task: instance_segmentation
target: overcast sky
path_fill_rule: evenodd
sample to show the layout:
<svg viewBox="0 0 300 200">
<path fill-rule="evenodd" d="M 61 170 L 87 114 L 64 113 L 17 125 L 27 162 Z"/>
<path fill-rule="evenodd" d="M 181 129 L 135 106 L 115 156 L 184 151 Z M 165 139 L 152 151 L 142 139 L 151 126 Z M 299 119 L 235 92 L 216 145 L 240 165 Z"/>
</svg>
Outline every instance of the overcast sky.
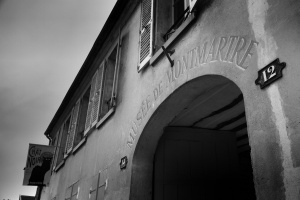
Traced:
<svg viewBox="0 0 300 200">
<path fill-rule="evenodd" d="M 44 133 L 85 59 L 114 5 L 117 0 L 9 0 L 0 0 L 0 160 L 0 200 L 7 199 L 18 200 L 19 195 L 35 195 L 36 187 L 32 186 L 22 186 L 23 175 L 29 143 L 42 144 L 49 144 Z"/>
</svg>

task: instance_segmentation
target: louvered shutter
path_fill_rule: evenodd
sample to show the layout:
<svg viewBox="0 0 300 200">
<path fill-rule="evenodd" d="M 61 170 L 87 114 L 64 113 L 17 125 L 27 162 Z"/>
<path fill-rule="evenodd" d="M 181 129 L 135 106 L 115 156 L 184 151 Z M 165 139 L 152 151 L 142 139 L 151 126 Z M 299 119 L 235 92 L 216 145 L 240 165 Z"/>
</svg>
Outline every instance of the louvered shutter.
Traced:
<svg viewBox="0 0 300 200">
<path fill-rule="evenodd" d="M 102 91 L 103 77 L 104 65 L 103 63 L 97 73 L 97 75 L 95 87 L 95 93 L 94 97 L 92 110 L 91 121 L 92 126 L 93 126 L 97 123 L 99 115 L 100 100 L 101 98 Z"/>
<path fill-rule="evenodd" d="M 72 111 L 71 119 L 69 128 L 67 144 L 66 146 L 66 150 L 67 154 L 72 150 L 73 146 L 74 140 L 76 129 L 76 128 L 78 117 L 79 108 L 80 104 L 80 99 L 76 104 Z"/>
<path fill-rule="evenodd" d="M 73 108 L 70 115 L 70 120 L 68 124 L 68 119 L 64 124 L 64 126 L 68 126 L 69 127 L 65 127 L 66 132 L 65 130 L 64 133 L 66 136 L 67 137 L 65 141 L 65 145 L 64 154 L 67 154 L 69 141 L 70 136 L 69 134 L 71 129 L 71 125 L 72 115 L 74 108 Z"/>
<path fill-rule="evenodd" d="M 52 167 L 53 165 L 53 170 L 54 170 L 57 164 L 59 154 L 60 148 L 59 143 L 60 145 L 61 137 L 61 128 L 57 133 L 55 139 L 55 144 L 54 142 L 55 150 L 54 156 L 56 156 L 53 158 L 53 162 Z"/>
<path fill-rule="evenodd" d="M 63 160 L 66 148 L 67 137 L 68 133 L 67 135 L 68 129 L 66 127 L 66 122 L 63 124 L 62 125 L 60 133 L 61 137 L 59 144 L 59 149 L 58 162 L 57 160 L 58 166 L 62 160 Z"/>
<path fill-rule="evenodd" d="M 93 103 L 95 92 L 95 88 L 97 79 L 98 71 L 94 74 L 94 75 L 92 79 L 91 86 L 90 94 L 89 99 L 89 103 L 87 113 L 86 121 L 85 126 L 85 130 L 84 134 L 85 136 L 87 132 L 90 128 L 90 126 L 92 121 L 91 119 L 92 117 Z"/>
<path fill-rule="evenodd" d="M 153 37 L 153 0 L 143 0 L 142 2 L 141 21 L 140 41 L 139 60 L 139 66 L 138 70 L 141 70 L 147 63 L 150 59 L 152 55 L 153 47 L 152 39 Z"/>
</svg>

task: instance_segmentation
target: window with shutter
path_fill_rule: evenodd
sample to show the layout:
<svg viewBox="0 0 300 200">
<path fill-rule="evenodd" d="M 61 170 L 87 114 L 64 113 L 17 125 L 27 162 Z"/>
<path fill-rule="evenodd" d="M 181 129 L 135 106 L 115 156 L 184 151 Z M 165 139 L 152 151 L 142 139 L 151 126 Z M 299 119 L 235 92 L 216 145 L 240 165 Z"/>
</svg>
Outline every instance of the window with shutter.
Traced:
<svg viewBox="0 0 300 200">
<path fill-rule="evenodd" d="M 59 131 L 58 130 L 54 139 L 53 138 L 54 143 L 53 143 L 55 147 L 54 157 L 52 162 L 53 170 L 54 170 L 57 165 L 58 157 L 60 148 L 61 134 L 61 128 Z"/>
<path fill-rule="evenodd" d="M 68 118 L 64 124 L 63 129 L 62 137 L 64 138 L 65 135 L 65 139 L 66 138 L 64 142 L 62 141 L 64 144 L 64 150 L 63 148 L 64 152 L 62 153 L 66 154 L 67 152 L 68 144 L 70 139 L 71 139 L 69 134 L 71 129 L 71 118 L 73 110 L 72 110 L 71 114 Z"/>
<path fill-rule="evenodd" d="M 66 146 L 66 153 L 68 154 L 72 150 L 74 141 L 75 134 L 77 125 L 78 115 L 79 111 L 80 101 L 77 101 L 76 105 L 75 106 L 72 111 L 70 124 L 69 129 L 68 138 Z"/>
<path fill-rule="evenodd" d="M 92 118 L 93 104 L 95 94 L 95 90 L 97 81 L 98 74 L 98 70 L 97 70 L 92 79 L 90 93 L 89 99 L 89 103 L 88 107 L 86 120 L 85 125 L 85 130 L 84 135 L 86 135 L 89 130 L 90 130 L 92 122 Z"/>
<path fill-rule="evenodd" d="M 111 49 L 106 57 L 97 70 L 92 79 L 90 88 L 88 105 L 87 106 L 87 110 L 82 112 L 86 112 L 85 124 L 84 137 L 88 133 L 90 129 L 96 125 L 100 121 L 98 120 L 104 119 L 100 124 L 106 120 L 108 116 L 113 113 L 116 102 L 116 90 L 117 84 L 118 70 L 120 51 L 119 45 L 120 43 L 120 38 L 116 43 Z M 87 103 L 83 99 L 83 104 L 85 107 Z M 85 100 L 88 95 L 84 95 L 83 98 Z M 81 113 L 78 119 L 81 120 Z M 80 123 L 77 127 L 81 127 Z"/>
<path fill-rule="evenodd" d="M 103 63 L 98 70 L 98 72 L 95 85 L 95 93 L 93 103 L 91 118 L 91 123 L 93 127 L 98 121 L 99 117 L 99 113 L 100 101 L 102 94 L 102 89 L 104 69 L 104 63 Z"/>
<path fill-rule="evenodd" d="M 59 165 L 62 161 L 64 158 L 66 144 L 68 133 L 68 131 L 70 123 L 70 118 L 69 116 L 65 123 L 63 123 L 63 124 L 60 131 L 60 139 L 58 147 L 59 147 L 58 151 L 57 160 L 57 164 L 55 165 Z"/>
<path fill-rule="evenodd" d="M 187 18 L 190 14 L 190 9 L 189 5 L 191 0 L 173 0 L 173 9 L 170 10 L 173 10 L 173 19 L 172 24 L 169 25 L 169 29 L 167 31 L 164 36 L 165 41 L 169 39 L 174 32 L 178 29 Z M 194 2 L 195 4 L 196 0 L 193 0 Z"/>
<path fill-rule="evenodd" d="M 83 95 L 80 100 L 80 102 L 78 118 L 77 126 L 75 135 L 74 142 L 73 146 L 75 146 L 83 139 L 84 135 L 85 125 L 87 114 L 89 102 L 89 99 L 91 87 L 90 85 Z"/>
<path fill-rule="evenodd" d="M 58 147 L 59 145 L 59 147 L 57 159 L 57 165 L 59 165 L 62 161 L 64 158 L 65 150 L 68 134 L 69 127 L 70 123 L 70 115 L 65 122 L 63 124 L 60 131 L 60 139 Z"/>
<path fill-rule="evenodd" d="M 103 84 L 103 91 L 101 103 L 100 112 L 100 118 L 104 117 L 109 110 L 114 107 L 115 95 L 114 87 L 115 87 L 116 72 L 117 62 L 118 48 L 118 44 L 109 55 L 106 61 L 104 69 Z"/>
<path fill-rule="evenodd" d="M 153 50 L 155 53 L 160 50 L 163 45 L 166 49 L 170 45 L 175 38 L 180 34 L 195 17 L 193 13 L 196 8 L 199 11 L 203 12 L 203 10 L 197 8 L 204 8 L 211 0 L 206 1 L 188 0 L 155 0 L 155 6 L 154 23 L 155 21 L 153 35 L 154 40 L 153 44 L 155 48 Z M 172 36 L 174 36 L 172 40 L 166 43 Z M 155 57 L 159 57 L 156 54 Z M 177 34 L 173 33 L 177 32 Z"/>
<path fill-rule="evenodd" d="M 153 47 L 153 40 L 152 42 L 153 34 L 153 1 L 155 0 L 144 0 L 142 1 L 141 20 L 140 41 L 139 56 L 139 63 L 138 71 L 139 71 L 147 64 L 150 59 L 152 55 Z"/>
</svg>

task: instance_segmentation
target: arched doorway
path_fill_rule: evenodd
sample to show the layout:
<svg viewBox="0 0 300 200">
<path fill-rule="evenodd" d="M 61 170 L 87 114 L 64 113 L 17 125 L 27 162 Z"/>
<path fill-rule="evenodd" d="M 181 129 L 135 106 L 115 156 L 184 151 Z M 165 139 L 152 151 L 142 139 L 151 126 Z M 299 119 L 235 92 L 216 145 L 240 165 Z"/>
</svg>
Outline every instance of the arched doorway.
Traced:
<svg viewBox="0 0 300 200">
<path fill-rule="evenodd" d="M 130 199 L 152 199 L 156 200 L 183 199 L 255 199 L 251 160 L 244 101 L 242 93 L 235 83 L 224 77 L 214 75 L 200 77 L 186 83 L 177 89 L 162 102 L 151 117 L 144 129 L 137 144 L 133 158 L 131 188 Z"/>
</svg>

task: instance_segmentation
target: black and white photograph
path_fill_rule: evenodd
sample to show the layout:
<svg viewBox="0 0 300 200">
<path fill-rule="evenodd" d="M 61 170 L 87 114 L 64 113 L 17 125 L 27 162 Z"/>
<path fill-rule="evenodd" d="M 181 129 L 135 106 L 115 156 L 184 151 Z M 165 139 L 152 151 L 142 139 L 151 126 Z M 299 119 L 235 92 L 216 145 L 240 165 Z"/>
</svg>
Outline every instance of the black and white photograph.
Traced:
<svg viewBox="0 0 300 200">
<path fill-rule="evenodd" d="M 0 200 L 300 200 L 300 0 L 295 0 L 59 0 L 0 0 Z"/>
</svg>

